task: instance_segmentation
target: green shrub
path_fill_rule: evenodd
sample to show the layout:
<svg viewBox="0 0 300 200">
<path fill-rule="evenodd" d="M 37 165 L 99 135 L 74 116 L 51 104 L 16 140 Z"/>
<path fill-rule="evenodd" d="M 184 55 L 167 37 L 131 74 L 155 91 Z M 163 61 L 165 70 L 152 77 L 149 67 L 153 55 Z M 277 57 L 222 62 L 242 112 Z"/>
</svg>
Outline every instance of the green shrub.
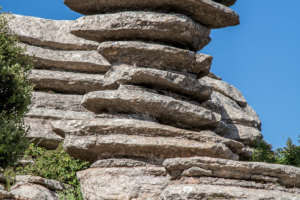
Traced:
<svg viewBox="0 0 300 200">
<path fill-rule="evenodd" d="M 25 49 L 20 46 L 17 36 L 11 32 L 8 26 L 9 21 L 12 17 L 10 14 L 0 13 L 0 167 L 5 168 L 13 163 L 17 160 L 17 156 L 29 145 L 25 138 L 27 131 L 25 128 L 23 119 L 28 109 L 28 105 L 30 104 L 31 92 L 33 89 L 33 85 L 26 80 L 33 66 L 32 60 L 27 56 L 23 55 Z"/>
<path fill-rule="evenodd" d="M 277 159 L 276 152 L 272 151 L 272 146 L 269 145 L 262 141 L 258 142 L 256 142 L 256 148 L 255 146 L 254 151 L 252 157 L 252 161 L 263 162 L 272 163 L 276 163 L 277 161 Z"/>
</svg>

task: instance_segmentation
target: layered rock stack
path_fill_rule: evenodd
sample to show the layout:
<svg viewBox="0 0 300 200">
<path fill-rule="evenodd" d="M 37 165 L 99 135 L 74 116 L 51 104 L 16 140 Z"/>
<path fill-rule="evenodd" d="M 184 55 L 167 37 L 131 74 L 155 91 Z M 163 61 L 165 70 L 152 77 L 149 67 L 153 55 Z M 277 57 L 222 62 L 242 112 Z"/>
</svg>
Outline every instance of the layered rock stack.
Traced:
<svg viewBox="0 0 300 200">
<path fill-rule="evenodd" d="M 73 157 L 92 162 L 91 168 L 77 173 L 85 199 L 198 199 L 267 199 L 274 198 L 299 199 L 300 168 L 260 163 L 241 162 L 251 157 L 251 149 L 256 141 L 262 140 L 260 119 L 238 90 L 210 72 L 212 56 L 196 53 L 210 42 L 210 29 L 239 25 L 239 15 L 226 6 L 234 5 L 235 0 L 145 0 L 141 1 L 125 0 L 121 1 L 109 0 L 65 0 L 64 3 L 71 9 L 87 16 L 82 17 L 75 21 L 57 21 L 21 16 L 17 16 L 10 24 L 11 28 L 27 46 L 27 54 L 34 56 L 36 60 L 35 68 L 29 78 L 35 85 L 31 109 L 27 116 L 26 123 L 32 127 L 29 137 L 35 138 L 37 143 L 49 149 L 55 149 L 60 142 L 64 140 L 64 149 Z M 287 189 L 278 185 L 295 188 Z"/>
</svg>

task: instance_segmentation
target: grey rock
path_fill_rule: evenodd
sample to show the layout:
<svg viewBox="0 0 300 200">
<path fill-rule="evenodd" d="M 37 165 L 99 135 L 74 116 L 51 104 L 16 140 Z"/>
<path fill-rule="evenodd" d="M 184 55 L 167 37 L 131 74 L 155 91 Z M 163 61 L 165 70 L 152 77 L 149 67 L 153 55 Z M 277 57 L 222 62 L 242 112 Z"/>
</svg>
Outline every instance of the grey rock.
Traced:
<svg viewBox="0 0 300 200">
<path fill-rule="evenodd" d="M 67 135 L 74 137 L 79 136 L 88 136 L 93 135 L 97 136 L 115 134 L 135 135 L 151 137 L 164 137 L 182 139 L 194 140 L 203 143 L 221 143 L 226 145 L 229 149 L 235 153 L 238 153 L 244 149 L 244 145 L 234 140 L 231 140 L 221 137 L 210 131 L 205 131 L 197 132 L 180 129 L 169 126 L 163 125 L 157 123 L 133 119 L 95 119 L 93 120 L 61 120 L 52 122 L 52 129 L 55 133 L 64 137 Z"/>
<path fill-rule="evenodd" d="M 199 167 L 194 167 L 196 166 L 192 167 L 183 171 L 182 176 L 208 176 L 212 175 L 212 171 L 211 170 L 207 170 Z"/>
<path fill-rule="evenodd" d="M 183 15 L 175 14 L 169 14 L 150 12 L 121 12 L 113 14 L 107 14 L 88 16 L 82 17 L 76 20 L 71 29 L 71 33 L 82 38 L 99 42 L 112 41 L 124 41 L 137 40 L 146 41 L 165 44 L 192 50 L 196 52 L 200 50 L 210 42 L 210 30 L 204 26 Z"/>
<path fill-rule="evenodd" d="M 300 200 L 300 194 L 293 194 L 285 192 L 256 189 L 250 189 L 237 187 L 227 186 L 204 185 L 186 184 L 178 184 L 176 185 L 170 185 L 161 193 L 160 199 L 167 200 L 179 199 L 183 200 L 196 199 L 237 199 L 262 200 L 262 199 L 287 200 Z"/>
<path fill-rule="evenodd" d="M 257 128 L 258 130 L 261 126 L 261 122 L 259 118 L 255 113 L 251 107 L 245 107 L 248 109 L 243 109 L 234 101 L 218 92 L 214 91 L 211 96 L 211 100 L 208 100 L 200 105 L 219 114 L 222 116 L 221 120 L 226 123 L 230 123 L 243 125 Z M 251 112 L 253 111 L 254 113 Z"/>
<path fill-rule="evenodd" d="M 163 163 L 163 165 L 170 174 L 175 177 L 180 177 L 183 171 L 192 167 L 198 167 L 202 168 L 206 170 L 211 170 L 212 172 L 210 176 L 214 177 L 235 179 L 244 180 L 250 180 L 271 182 L 275 181 L 284 186 L 290 186 L 300 187 L 300 168 L 285 165 L 273 164 L 258 162 L 246 162 L 229 160 L 207 157 L 193 157 L 191 158 L 180 158 L 166 159 Z"/>
<path fill-rule="evenodd" d="M 135 199 L 159 199 L 159 195 L 168 184 L 170 179 L 166 175 L 166 170 L 162 167 L 146 167 L 124 168 L 92 168 L 82 171 L 77 172 L 77 176 L 80 181 L 81 186 L 81 190 L 85 199 L 101 200 L 108 199 L 120 199 L 124 200 Z"/>
<path fill-rule="evenodd" d="M 1 190 L 5 190 L 4 184 L 1 184 L 0 182 L 0 193 L 1 191 Z"/>
<path fill-rule="evenodd" d="M 212 0 L 218 3 L 222 4 L 229 7 L 230 6 L 234 5 L 236 1 L 237 0 Z"/>
<path fill-rule="evenodd" d="M 43 92 L 32 92 L 32 95 L 30 108 L 32 109 L 39 108 L 50 109 L 54 109 L 66 111 L 67 111 L 88 112 L 90 112 L 84 108 L 79 104 L 82 100 L 83 96 L 81 95 L 77 95 L 59 94 L 55 94 Z"/>
<path fill-rule="evenodd" d="M 210 72 L 209 73 L 207 76 L 214 79 L 218 80 L 222 80 L 222 78 L 218 76 L 217 77 L 214 73 Z"/>
<path fill-rule="evenodd" d="M 24 16 L 18 15 L 12 15 L 15 17 L 9 22 L 9 27 L 13 32 L 19 36 L 20 41 L 33 45 L 38 46 L 44 46 L 55 49 L 70 50 L 86 50 L 97 49 L 98 43 L 93 41 L 86 40 L 75 36 L 70 33 L 70 29 L 74 21 L 60 20 L 53 20 L 43 19 L 35 17 Z"/>
<path fill-rule="evenodd" d="M 11 198 L 12 194 L 10 192 L 6 191 L 3 189 L 2 190 L 0 185 L 0 199 L 2 199 Z"/>
<path fill-rule="evenodd" d="M 43 177 L 28 175 L 17 175 L 16 177 L 16 181 L 19 182 L 25 182 L 37 184 L 44 186 L 49 189 L 52 190 L 56 190 L 61 191 L 66 189 L 63 183 L 54 180 L 42 178 Z"/>
<path fill-rule="evenodd" d="M 175 93 L 189 97 L 199 102 L 202 102 L 210 99 L 212 91 L 211 87 L 204 81 L 199 78 L 199 82 L 194 75 L 186 75 L 173 72 L 166 71 L 149 68 L 143 68 L 131 66 L 123 65 L 118 66 L 114 66 L 110 71 L 106 73 L 105 78 L 105 85 L 112 85 L 116 83 L 120 85 L 129 84 L 141 85 L 153 88 L 161 89 L 171 91 Z"/>
<path fill-rule="evenodd" d="M 97 73 L 104 73 L 108 71 L 111 66 L 100 54 L 95 51 L 74 51 L 54 50 L 37 47 L 29 45 L 26 45 L 26 54 L 34 58 L 35 62 L 35 69 L 56 69 L 70 71 L 74 71 L 99 74 Z"/>
<path fill-rule="evenodd" d="M 21 159 L 17 161 L 16 165 L 21 166 L 25 166 L 34 164 L 34 160 L 32 159 Z"/>
<path fill-rule="evenodd" d="M 28 80 L 34 84 L 36 89 L 47 89 L 55 91 L 68 93 L 79 94 L 84 94 L 93 91 L 111 89 L 117 89 L 119 85 L 106 85 L 104 88 L 104 81 L 103 83 L 104 75 L 79 73 L 45 70 L 35 70 L 35 68 L 29 76 Z"/>
<path fill-rule="evenodd" d="M 263 136 L 259 130 L 253 127 L 246 126 L 237 124 L 228 124 L 221 121 L 219 124 L 219 126 L 213 131 L 215 132 L 219 135 L 226 138 L 239 141 L 246 145 L 255 146 L 257 140 L 258 142 L 263 139 Z"/>
<path fill-rule="evenodd" d="M 33 143 L 37 144 L 41 147 L 43 147 L 49 150 L 53 150 L 56 149 L 63 140 L 63 138 L 62 137 L 57 135 L 52 131 L 51 127 L 50 120 L 41 119 L 33 118 L 25 118 L 25 124 L 29 127 L 30 127 L 28 135 L 26 137 L 32 141 Z"/>
<path fill-rule="evenodd" d="M 103 168 L 120 167 L 144 167 L 148 165 L 147 163 L 142 161 L 130 159 L 119 159 L 113 158 L 111 159 L 107 159 L 99 160 L 92 164 L 91 167 L 92 168 Z"/>
<path fill-rule="evenodd" d="M 232 99 L 238 103 L 241 107 L 245 107 L 247 106 L 247 102 L 242 94 L 238 89 L 231 85 L 223 81 L 218 80 L 208 77 L 204 77 L 203 79 L 209 83 L 213 89 L 213 90 L 218 92 Z"/>
<path fill-rule="evenodd" d="M 6 179 L 5 175 L 1 174 L 0 175 L 0 183 L 6 183 Z"/>
<path fill-rule="evenodd" d="M 81 0 L 64 0 L 64 3 L 72 10 L 80 13 L 86 15 L 90 15 L 108 13 L 114 13 L 122 11 L 146 11 L 156 11 L 166 13 L 170 12 L 174 13 L 178 13 L 186 15 L 190 17 L 195 21 L 200 23 L 210 28 L 222 28 L 222 27 L 238 25 L 239 23 L 239 15 L 232 10 L 222 5 L 209 0 L 199 0 L 195 1 L 191 0 L 178 1 L 174 0 L 147 0 L 136 2 L 138 1 L 128 0 L 118 1 L 114 0 L 110 1 L 100 0 L 91 0 L 88 2 Z"/>
<path fill-rule="evenodd" d="M 127 113 L 146 113 L 156 117 L 156 119 L 164 124 L 170 124 L 179 127 L 193 127 L 197 128 L 202 127 L 208 127 L 210 128 L 218 126 L 221 116 L 202 107 L 186 102 L 174 99 L 174 98 L 141 90 L 132 90 L 120 88 L 117 90 L 101 91 L 93 92 L 86 94 L 82 102 L 83 107 L 95 113 L 100 113 L 106 110 Z"/>
<path fill-rule="evenodd" d="M 50 190 L 43 186 L 30 183 L 23 182 L 19 182 L 12 187 L 10 192 L 11 192 L 13 198 L 17 199 L 32 200 L 57 200 L 59 199 L 58 194 Z"/>
<path fill-rule="evenodd" d="M 212 57 L 208 55 L 202 54 L 197 54 L 191 51 L 163 45 L 132 41 L 122 41 L 118 42 L 106 42 L 100 43 L 98 48 L 98 52 L 106 58 L 112 65 L 125 64 L 136 66 L 159 69 L 164 70 L 171 70 L 175 71 L 192 73 L 197 75 L 200 77 L 207 75 L 209 71 L 212 61 Z"/>
<path fill-rule="evenodd" d="M 69 155 L 77 159 L 79 159 L 94 162 L 101 159 L 117 157 L 142 158 L 150 160 L 152 162 L 156 162 L 161 163 L 162 160 L 166 158 L 199 156 L 207 156 L 230 159 L 238 160 L 238 155 L 234 154 L 222 143 L 202 143 L 190 140 L 161 137 L 149 137 L 133 135 L 114 134 L 110 135 L 92 135 L 84 135 L 82 136 L 66 135 L 63 146 Z"/>
</svg>

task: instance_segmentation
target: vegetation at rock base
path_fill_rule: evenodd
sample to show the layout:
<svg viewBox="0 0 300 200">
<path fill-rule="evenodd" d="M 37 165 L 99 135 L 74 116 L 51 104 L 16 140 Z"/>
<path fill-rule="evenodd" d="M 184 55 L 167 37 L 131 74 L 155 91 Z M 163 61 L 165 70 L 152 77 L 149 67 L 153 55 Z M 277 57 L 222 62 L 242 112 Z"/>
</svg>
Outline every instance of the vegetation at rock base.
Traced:
<svg viewBox="0 0 300 200">
<path fill-rule="evenodd" d="M 296 167 L 300 167 L 300 146 L 295 145 L 291 139 L 292 138 L 288 138 L 286 141 L 286 147 L 282 148 L 279 148 L 274 151 L 272 151 L 272 147 L 268 145 L 263 142 L 258 143 L 257 147 L 254 152 L 253 156 L 252 161 L 256 161 L 263 162 L 280 164 L 296 166 Z M 297 142 L 300 143 L 300 140 Z M 300 139 L 300 135 L 299 138 Z"/>
<path fill-rule="evenodd" d="M 34 146 L 33 142 L 25 152 L 23 156 L 24 159 L 30 159 L 35 160 L 33 164 L 23 166 L 13 167 L 5 173 L 8 177 L 13 177 L 16 175 L 28 175 L 39 176 L 44 178 L 56 180 L 70 185 L 74 187 L 62 192 L 58 192 L 60 196 L 60 199 L 74 200 L 78 200 L 83 199 L 80 189 L 80 185 L 79 181 L 76 176 L 76 172 L 88 168 L 91 164 L 88 162 L 83 161 L 70 157 L 64 150 L 61 143 L 56 150 L 47 150 L 43 148 Z M 10 183 L 11 185 L 14 183 Z"/>
<path fill-rule="evenodd" d="M 16 35 L 13 34 L 8 27 L 9 20 L 13 17 L 9 14 L 5 13 L 0 13 L 0 167 L 5 168 L 13 163 L 17 160 L 18 156 L 29 144 L 25 137 L 27 133 L 23 118 L 28 110 L 28 105 L 30 104 L 31 92 L 33 89 L 33 85 L 26 80 L 27 77 L 33 67 L 33 63 L 30 57 L 23 55 L 25 49 L 19 45 L 20 43 Z"/>
</svg>

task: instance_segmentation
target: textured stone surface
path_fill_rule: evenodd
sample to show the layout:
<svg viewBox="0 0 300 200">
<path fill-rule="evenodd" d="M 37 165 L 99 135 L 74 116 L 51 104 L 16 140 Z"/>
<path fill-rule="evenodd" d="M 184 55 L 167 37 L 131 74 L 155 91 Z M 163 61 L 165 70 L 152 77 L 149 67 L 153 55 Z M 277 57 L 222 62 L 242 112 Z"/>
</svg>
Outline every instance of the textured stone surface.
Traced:
<svg viewBox="0 0 300 200">
<path fill-rule="evenodd" d="M 122 199 L 126 200 L 133 199 L 158 199 L 159 195 L 167 185 L 169 183 L 169 179 L 166 175 L 166 170 L 162 167 L 147 167 L 125 168 L 92 168 L 82 171 L 77 172 L 77 176 L 80 181 L 81 185 L 81 190 L 85 199 L 97 200 L 112 199 Z"/>
<path fill-rule="evenodd" d="M 92 164 L 91 167 L 92 168 L 103 168 L 120 167 L 144 167 L 148 165 L 148 163 L 142 161 L 130 159 L 119 159 L 114 158 L 110 159 L 107 159 L 99 160 Z"/>
<path fill-rule="evenodd" d="M 200 50 L 209 43 L 211 39 L 209 38 L 210 30 L 204 26 L 197 23 L 184 15 L 174 14 L 168 14 L 149 12 L 121 12 L 119 13 L 88 16 L 82 17 L 75 21 L 71 29 L 71 33 L 82 38 L 99 42 L 112 41 L 122 41 L 139 40 L 165 44 L 192 50 L 196 52 Z"/>
<path fill-rule="evenodd" d="M 42 69 L 56 69 L 70 71 L 74 71 L 99 74 L 97 73 L 104 73 L 108 71 L 111 66 L 100 54 L 95 51 L 72 51 L 54 50 L 37 47 L 29 45 L 26 45 L 27 50 L 26 53 L 31 56 L 36 60 L 35 64 L 35 68 Z"/>
<path fill-rule="evenodd" d="M 6 179 L 5 175 L 1 174 L 0 175 L 0 183 L 6 183 Z"/>
<path fill-rule="evenodd" d="M 31 100 L 32 104 L 30 105 L 31 109 L 40 108 L 50 109 L 54 109 L 66 111 L 89 112 L 87 110 L 80 105 L 80 103 L 82 100 L 83 96 L 81 95 L 77 95 L 59 94 L 55 94 L 43 92 L 33 92 L 32 94 L 32 98 Z"/>
<path fill-rule="evenodd" d="M 52 190 L 57 190 L 61 191 L 65 189 L 66 189 L 63 183 L 54 180 L 42 178 L 43 177 L 28 175 L 17 175 L 16 177 L 16 181 L 19 182 L 25 182 L 37 184 L 44 186 L 49 189 Z"/>
<path fill-rule="evenodd" d="M 209 83 L 213 89 L 214 90 L 236 101 L 241 107 L 245 107 L 247 106 L 247 102 L 240 91 L 238 89 L 231 85 L 223 81 L 218 80 L 208 77 L 204 77 L 203 79 Z"/>
<path fill-rule="evenodd" d="M 212 172 L 209 176 L 215 177 L 236 179 L 249 180 L 261 181 L 270 182 L 276 182 L 284 186 L 293 187 L 291 186 L 300 187 L 300 168 L 284 165 L 263 163 L 261 162 L 245 162 L 229 160 L 206 157 L 193 157 L 191 158 L 178 158 L 168 159 L 164 161 L 163 165 L 172 176 L 176 177 L 180 177 L 183 172 L 193 167 L 197 167 L 202 168 L 205 170 L 211 170 Z M 200 175 L 195 176 L 202 176 L 202 174 L 198 174 Z"/>
<path fill-rule="evenodd" d="M 13 198 L 17 199 L 32 200 L 58 200 L 58 194 L 50 190 L 43 186 L 30 183 L 22 182 L 15 184 L 11 189 L 11 193 Z"/>
<path fill-rule="evenodd" d="M 35 85 L 35 89 L 47 89 L 61 92 L 77 94 L 85 94 L 89 92 L 94 91 L 110 89 L 117 89 L 119 85 L 106 85 L 104 88 L 104 81 L 103 83 L 104 75 L 79 73 L 45 70 L 32 70 L 32 72 L 27 79 Z"/>
<path fill-rule="evenodd" d="M 220 3 L 224 5 L 229 7 L 230 6 L 234 5 L 236 1 L 237 0 L 212 0 L 218 3 Z"/>
<path fill-rule="evenodd" d="M 113 0 L 109 1 L 103 0 L 92 0 L 88 1 L 80 0 L 64 0 L 64 2 L 70 9 L 85 15 L 90 15 L 108 13 L 114 13 L 122 11 L 142 11 L 146 10 L 149 11 L 157 11 L 165 13 L 167 12 L 178 13 L 186 15 L 190 17 L 194 20 L 210 28 L 222 28 L 222 27 L 238 25 L 239 23 L 239 15 L 232 10 L 224 6 L 209 0 L 185 0 L 181 1 L 171 0 L 147 0 L 141 1 L 125 0 L 121 1 Z"/>
<path fill-rule="evenodd" d="M 77 136 L 69 135 L 66 136 L 64 142 L 64 148 L 70 156 L 79 159 L 94 162 L 100 159 L 116 157 L 143 158 L 151 161 L 160 163 L 165 158 L 201 156 L 207 156 L 237 160 L 238 156 L 228 149 L 224 144 L 218 143 L 203 143 L 190 140 L 161 137 L 149 137 L 133 135 L 114 134 L 110 135 L 92 135 Z"/>
<path fill-rule="evenodd" d="M 74 21 L 60 20 L 51 20 L 34 17 L 24 16 L 18 15 L 14 15 L 15 18 L 10 21 L 9 27 L 13 32 L 19 36 L 19 38 L 22 42 L 37 46 L 44 46 L 55 49 L 72 50 L 84 50 L 97 49 L 98 43 L 93 41 L 86 40 L 75 36 L 70 33 L 70 29 Z"/>
<path fill-rule="evenodd" d="M 11 197 L 11 193 L 2 189 L 1 190 L 1 185 L 0 187 L 0 199 L 10 198 Z"/>
<path fill-rule="evenodd" d="M 207 76 L 214 79 L 221 80 L 222 80 L 222 78 L 218 76 L 217 77 L 214 73 L 210 72 L 209 73 Z"/>
<path fill-rule="evenodd" d="M 170 126 L 162 125 L 157 123 L 133 119 L 95 119 L 93 120 L 70 120 L 58 121 L 52 122 L 52 129 L 55 133 L 64 137 L 68 135 L 75 137 L 77 136 L 92 135 L 103 135 L 118 134 L 135 135 L 139 135 L 151 137 L 167 137 L 172 138 L 194 140 L 203 143 L 220 143 L 224 144 L 231 150 L 235 153 L 239 153 L 244 147 L 244 145 L 236 141 L 227 139 L 219 136 L 212 132 L 208 131 L 195 132 L 182 129 L 175 128 Z"/>
<path fill-rule="evenodd" d="M 120 65 L 118 66 L 114 66 L 105 76 L 105 85 L 122 84 L 122 85 L 127 84 L 143 85 L 152 88 L 168 90 L 181 95 L 184 95 L 199 102 L 202 102 L 210 99 L 210 96 L 212 92 L 211 88 L 206 82 L 201 79 L 197 80 L 195 76 L 191 75 L 187 75 L 171 72 L 149 68 L 143 68 L 124 65 Z"/>
<path fill-rule="evenodd" d="M 228 186 L 201 185 L 185 184 L 181 184 L 179 185 L 170 185 L 161 193 L 160 199 L 167 200 L 179 199 L 183 200 L 198 199 L 203 199 L 207 200 L 214 199 L 243 199 L 260 200 L 265 199 L 284 200 L 282 199 L 289 200 L 300 200 L 300 194 L 294 194 L 278 191 L 250 189 Z"/>
<path fill-rule="evenodd" d="M 98 48 L 98 52 L 106 58 L 110 63 L 114 65 L 119 64 L 125 64 L 143 67 L 160 69 L 165 70 L 170 70 L 182 72 L 187 72 L 195 74 L 201 77 L 207 75 L 209 71 L 212 61 L 212 57 L 208 55 L 202 54 L 197 54 L 191 51 L 164 45 L 146 43 L 144 42 L 122 41 L 120 42 L 104 42 L 100 44 Z"/>
<path fill-rule="evenodd" d="M 104 110 L 127 113 L 147 113 L 156 118 L 156 119 L 164 124 L 170 124 L 179 127 L 189 127 L 187 128 L 196 127 L 196 128 L 203 127 L 207 127 L 212 128 L 218 126 L 221 116 L 204 108 L 187 102 L 174 99 L 174 98 L 142 90 L 132 90 L 120 88 L 117 90 L 101 91 L 93 92 L 86 94 L 82 102 L 83 107 L 95 113 L 100 113 Z"/>
</svg>

